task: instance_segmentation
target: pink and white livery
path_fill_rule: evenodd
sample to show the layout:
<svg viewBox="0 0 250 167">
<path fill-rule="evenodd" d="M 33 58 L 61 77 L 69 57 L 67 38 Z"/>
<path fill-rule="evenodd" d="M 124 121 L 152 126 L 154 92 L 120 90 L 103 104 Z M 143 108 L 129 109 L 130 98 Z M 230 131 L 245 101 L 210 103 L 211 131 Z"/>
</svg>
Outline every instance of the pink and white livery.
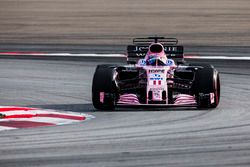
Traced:
<svg viewBox="0 0 250 167">
<path fill-rule="evenodd" d="M 220 96 L 220 81 L 218 72 L 211 64 L 189 64 L 184 61 L 183 50 L 183 46 L 178 45 L 178 40 L 175 38 L 153 37 L 146 38 L 135 38 L 133 41 L 133 45 L 129 45 L 127 48 L 128 53 L 127 58 L 128 65 L 116 65 L 108 64 L 98 65 L 94 75 L 92 89 L 92 99 L 94 107 L 101 110 L 111 110 L 118 106 L 124 105 L 129 106 L 180 106 L 186 106 L 202 108 L 215 108 L 219 104 Z"/>
</svg>

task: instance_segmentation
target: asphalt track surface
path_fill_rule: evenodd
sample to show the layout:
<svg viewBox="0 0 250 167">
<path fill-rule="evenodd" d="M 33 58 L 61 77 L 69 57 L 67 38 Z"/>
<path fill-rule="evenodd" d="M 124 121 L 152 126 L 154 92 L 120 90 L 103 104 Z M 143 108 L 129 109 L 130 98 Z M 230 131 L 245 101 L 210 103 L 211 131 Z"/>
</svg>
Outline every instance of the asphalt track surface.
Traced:
<svg viewBox="0 0 250 167">
<path fill-rule="evenodd" d="M 199 166 L 250 166 L 250 114 L 249 110 L 250 80 L 250 61 L 207 61 L 215 65 L 220 72 L 222 87 L 221 102 L 217 109 L 211 110 L 200 110 L 183 108 L 149 109 L 136 109 L 120 108 L 113 112 L 96 111 L 91 104 L 91 87 L 92 77 L 96 65 L 102 63 L 121 63 L 121 59 L 108 59 L 86 58 L 77 61 L 63 60 L 4 59 L 0 60 L 0 105 L 12 105 L 27 106 L 87 113 L 95 116 L 96 118 L 83 123 L 61 126 L 2 131 L 0 137 L 0 161 L 1 167 L 11 166 L 15 167 L 48 166 L 58 167 L 69 166 L 119 166 L 123 167 L 134 166 L 140 167 L 151 166 L 188 166 L 192 167 Z"/>
<path fill-rule="evenodd" d="M 187 167 L 218 166 L 250 166 L 250 116 L 249 111 L 250 83 L 250 61 L 219 61 L 203 60 L 215 65 L 221 73 L 222 91 L 220 106 L 213 110 L 179 109 L 119 109 L 114 112 L 103 112 L 95 111 L 91 104 L 91 84 L 95 66 L 100 63 L 117 63 L 122 60 L 87 59 L 61 60 L 57 58 L 51 59 L 19 57 L 10 59 L 0 59 L 0 105 L 10 105 L 27 106 L 88 113 L 97 118 L 82 123 L 62 126 L 4 131 L 0 133 L 0 167 L 13 167 L 50 166 L 55 167 L 74 166 L 147 167 L 156 166 Z M 184 45 L 187 52 L 210 56 L 249 56 L 250 50 L 250 34 L 249 27 L 250 6 L 248 0 L 211 0 L 207 1 L 189 0 L 153 0 L 56 0 L 44 1 L 36 0 L 13 0 L 0 2 L 0 52 L 13 52 L 18 51 L 31 52 L 35 51 L 44 52 L 101 53 L 124 53 L 125 46 L 130 43 L 133 37 L 143 37 L 151 35 L 160 35 L 170 37 L 177 37 Z"/>
<path fill-rule="evenodd" d="M 216 46 L 250 46 L 250 33 L 249 29 L 250 23 L 250 6 L 248 0 L 205 0 L 201 1 L 197 0 L 177 0 L 179 1 L 166 0 L 71 0 L 9 0 L 5 1 L 0 1 L 0 43 L 3 44 L 88 44 L 107 44 L 112 45 L 129 44 L 132 37 L 143 37 L 151 35 L 159 35 L 171 37 L 177 37 L 185 46 L 189 45 Z"/>
</svg>

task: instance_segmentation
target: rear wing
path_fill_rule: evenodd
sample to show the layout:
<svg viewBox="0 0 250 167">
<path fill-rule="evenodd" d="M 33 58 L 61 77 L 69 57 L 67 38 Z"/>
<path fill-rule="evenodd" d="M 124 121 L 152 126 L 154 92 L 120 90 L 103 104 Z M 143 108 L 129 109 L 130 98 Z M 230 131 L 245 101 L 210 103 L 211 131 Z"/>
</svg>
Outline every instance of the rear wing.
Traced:
<svg viewBox="0 0 250 167">
<path fill-rule="evenodd" d="M 133 45 L 128 45 L 127 48 L 127 61 L 131 63 L 132 62 L 137 62 L 139 58 L 140 59 L 141 59 L 145 57 L 148 51 L 149 47 L 152 43 L 161 43 L 164 47 L 165 54 L 166 54 L 168 58 L 175 59 L 183 59 L 184 57 L 184 47 L 180 45 L 178 45 L 178 40 L 175 38 L 154 37 L 149 37 L 147 38 L 137 38 L 133 39 Z"/>
<path fill-rule="evenodd" d="M 134 38 L 133 40 L 133 44 L 146 44 L 157 43 L 173 45 L 177 45 L 178 44 L 178 40 L 176 38 L 172 38 L 158 37 L 148 37 L 146 38 Z"/>
</svg>

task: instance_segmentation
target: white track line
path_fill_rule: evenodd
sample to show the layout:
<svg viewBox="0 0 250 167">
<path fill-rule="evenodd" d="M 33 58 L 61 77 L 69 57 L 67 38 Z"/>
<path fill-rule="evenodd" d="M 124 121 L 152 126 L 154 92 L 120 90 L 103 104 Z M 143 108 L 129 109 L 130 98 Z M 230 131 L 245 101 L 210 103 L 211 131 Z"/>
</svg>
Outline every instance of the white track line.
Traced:
<svg viewBox="0 0 250 167">
<path fill-rule="evenodd" d="M 36 56 L 64 56 L 68 57 L 66 56 L 75 57 L 119 57 L 124 58 L 127 56 L 123 54 L 79 54 L 63 53 L 50 53 L 48 54 L 33 54 L 34 56 L 38 55 Z"/>
<path fill-rule="evenodd" d="M 0 55 L 7 56 L 24 56 L 22 55 L 31 56 L 43 56 L 50 57 L 48 56 L 61 57 L 103 57 L 103 58 L 107 57 L 112 58 L 112 57 L 117 58 L 126 58 L 127 55 L 123 54 L 81 54 L 63 53 L 25 53 L 19 52 L 21 53 L 4 52 L 0 53 Z M 241 57 L 229 56 L 200 56 L 194 55 L 194 56 L 187 54 L 189 55 L 184 56 L 186 60 L 187 59 L 204 59 L 221 60 L 244 60 L 249 61 L 250 59 L 250 57 L 240 56 Z"/>
<path fill-rule="evenodd" d="M 218 60 L 244 60 L 249 61 L 250 59 L 250 57 L 237 57 L 223 56 L 185 56 L 185 59 L 203 59 Z"/>
<path fill-rule="evenodd" d="M 22 53 L 23 52 L 17 53 L 8 52 L 4 53 L 6 52 L 1 53 L 0 51 L 0 55 L 9 56 L 7 55 L 12 56 L 20 56 L 24 55 L 33 56 L 50 56 L 67 57 L 123 57 L 123 58 L 127 56 L 123 54 L 80 54 L 64 53 L 26 53 L 24 52 Z"/>
</svg>

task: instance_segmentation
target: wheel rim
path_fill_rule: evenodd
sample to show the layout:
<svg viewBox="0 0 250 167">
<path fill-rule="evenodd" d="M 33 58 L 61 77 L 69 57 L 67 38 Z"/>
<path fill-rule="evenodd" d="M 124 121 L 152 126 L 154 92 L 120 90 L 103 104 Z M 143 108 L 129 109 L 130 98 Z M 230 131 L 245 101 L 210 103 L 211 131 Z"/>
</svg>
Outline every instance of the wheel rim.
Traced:
<svg viewBox="0 0 250 167">
<path fill-rule="evenodd" d="M 215 94 L 214 100 L 215 100 L 214 106 L 216 107 L 219 103 L 220 99 L 220 81 L 218 71 L 215 76 L 216 77 L 215 80 L 215 90 L 214 94 Z"/>
</svg>

